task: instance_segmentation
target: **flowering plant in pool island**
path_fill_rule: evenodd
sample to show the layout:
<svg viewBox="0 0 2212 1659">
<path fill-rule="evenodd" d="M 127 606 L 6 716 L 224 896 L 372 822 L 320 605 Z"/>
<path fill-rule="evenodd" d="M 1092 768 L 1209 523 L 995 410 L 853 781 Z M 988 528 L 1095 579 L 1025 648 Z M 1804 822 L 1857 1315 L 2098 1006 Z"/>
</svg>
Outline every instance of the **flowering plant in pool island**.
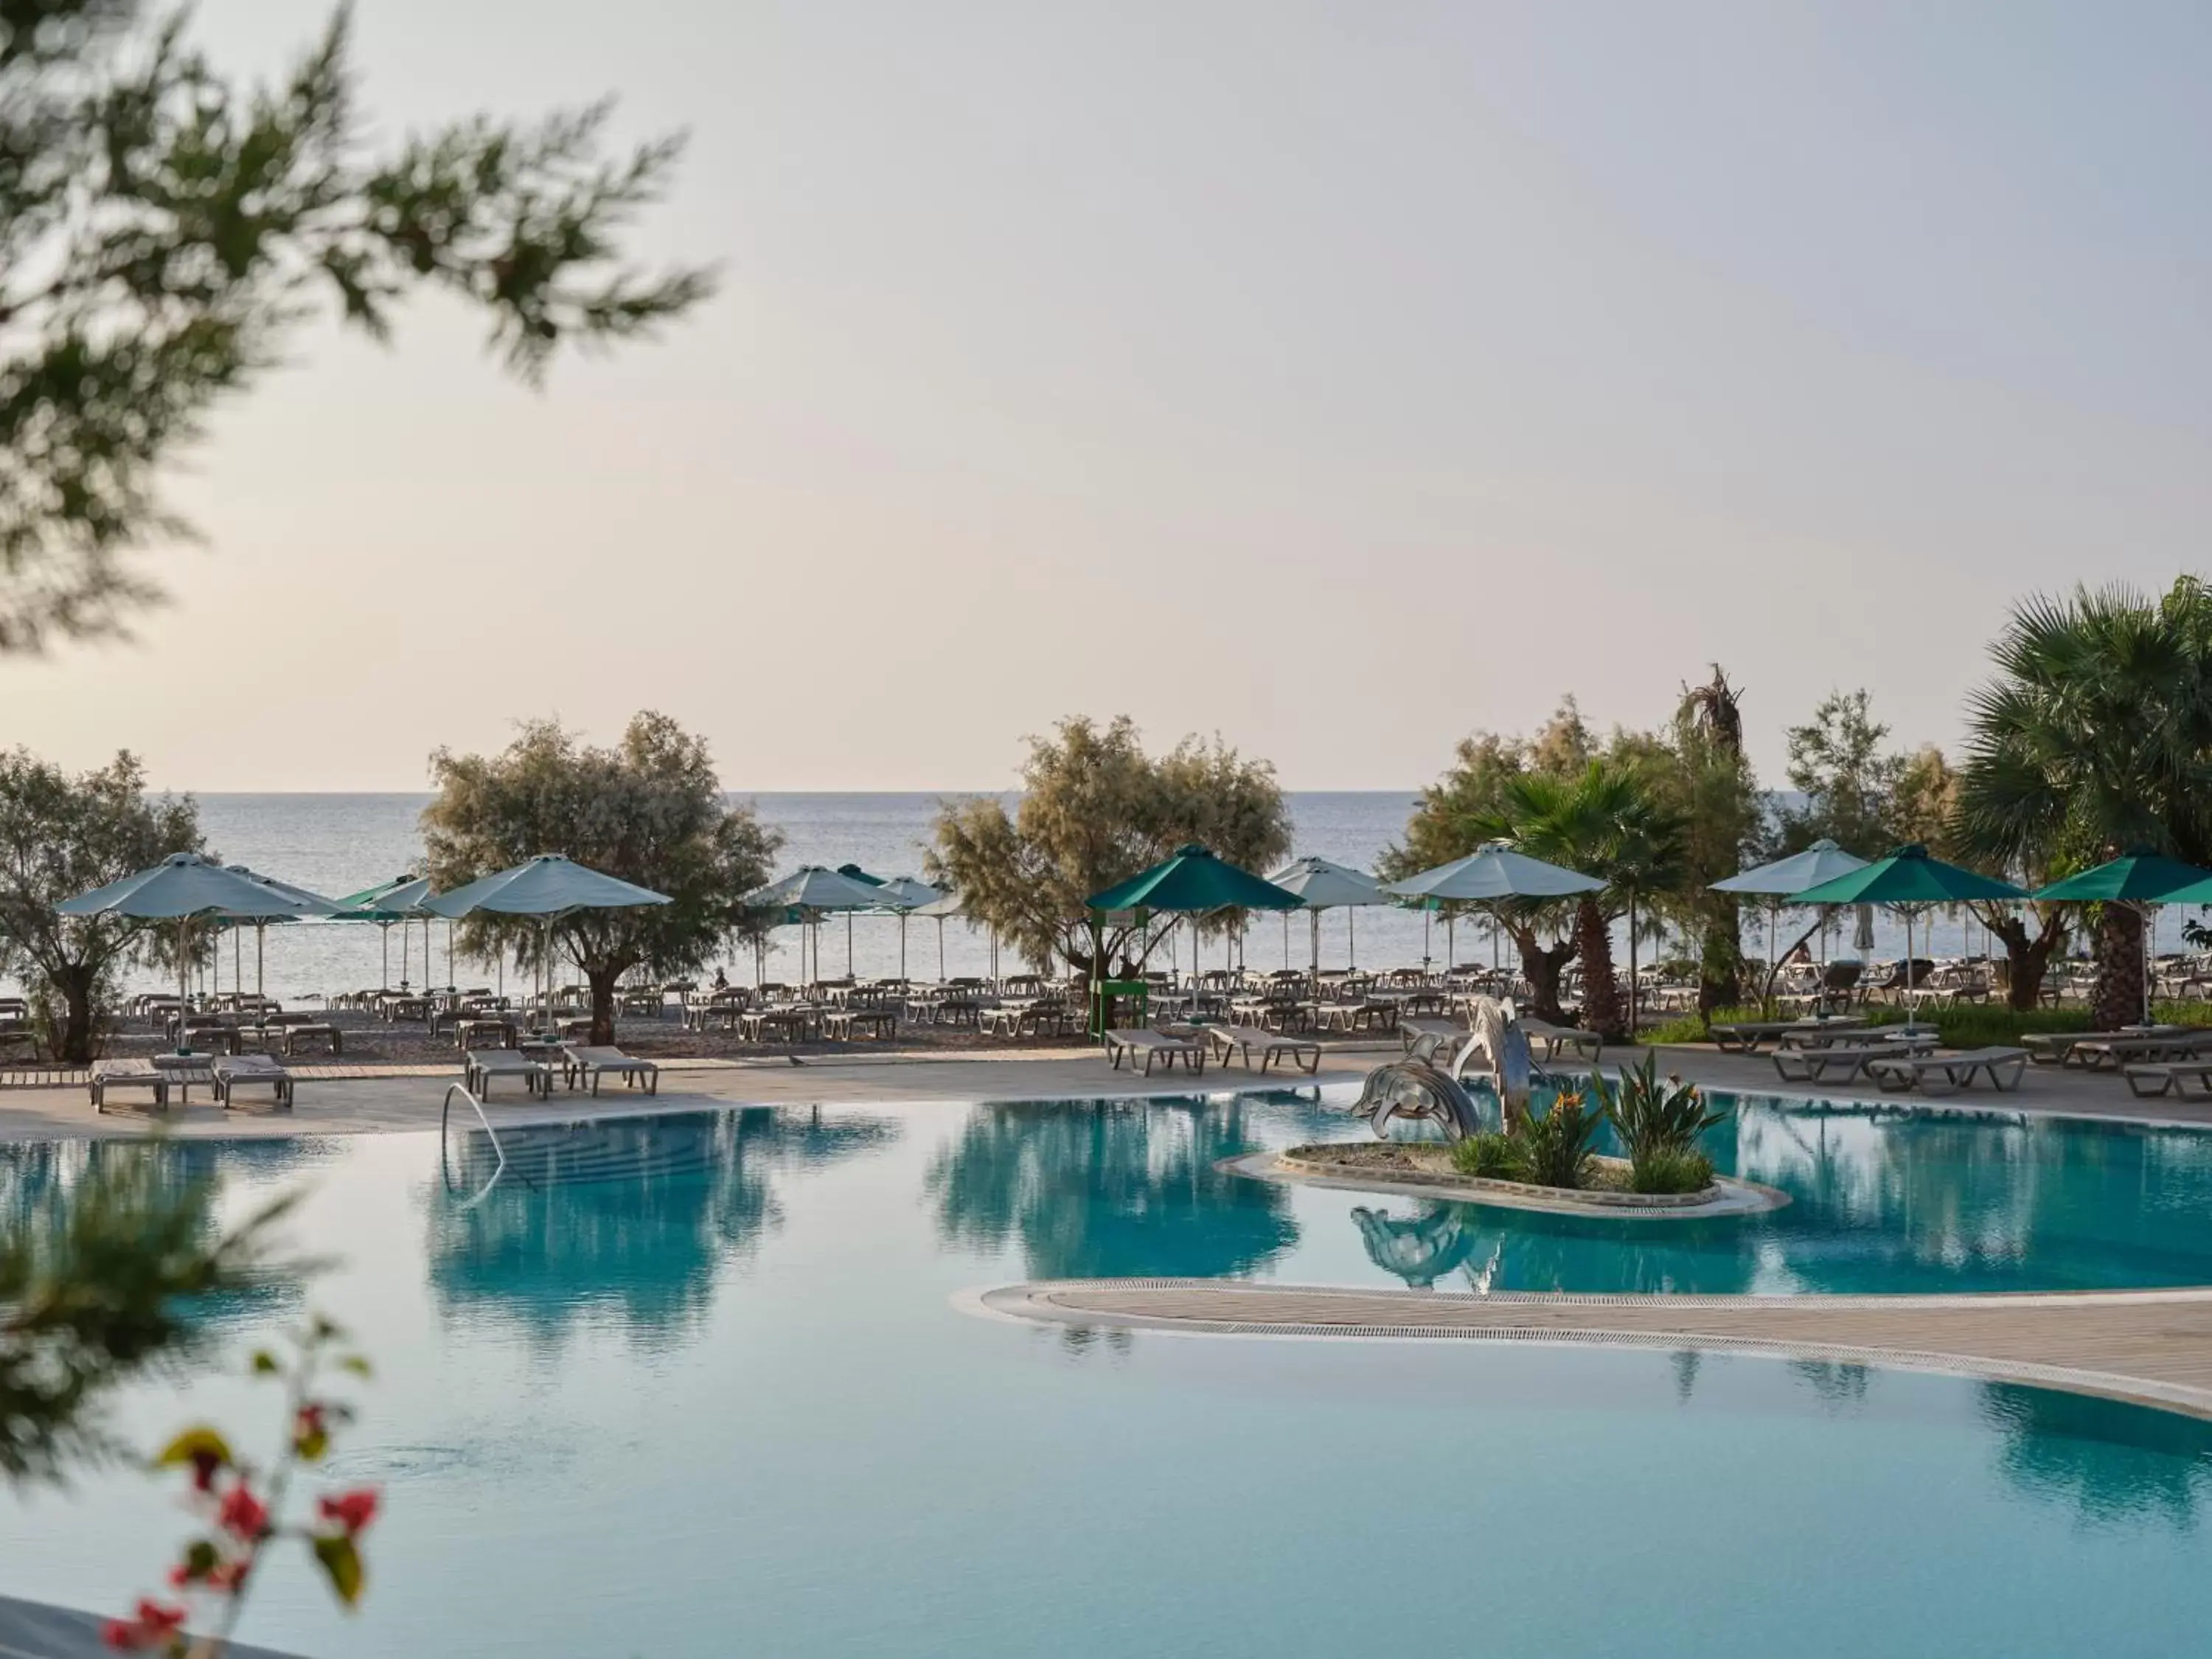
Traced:
<svg viewBox="0 0 2212 1659">
<path fill-rule="evenodd" d="M 380 1493 L 368 1486 L 318 1496 L 310 1518 L 288 1519 L 293 1482 L 303 1466 L 319 1463 L 327 1453 L 334 1431 L 352 1419 L 350 1407 L 322 1395 L 319 1387 L 326 1366 L 366 1378 L 368 1364 L 360 1354 L 340 1350 L 345 1333 L 319 1315 L 294 1337 L 290 1360 L 264 1348 L 251 1356 L 252 1373 L 283 1382 L 286 1396 L 285 1434 L 278 1455 L 266 1470 L 236 1455 L 221 1433 L 205 1425 L 185 1429 L 154 1459 L 155 1468 L 184 1469 L 189 1475 L 185 1504 L 205 1528 L 184 1547 L 167 1577 L 176 1600 L 141 1597 L 131 1616 L 109 1622 L 104 1632 L 107 1645 L 119 1650 L 158 1653 L 173 1659 L 214 1659 L 224 1653 L 266 1547 L 293 1540 L 305 1545 L 341 1602 L 351 1607 L 363 1591 L 366 1575 L 360 1539 L 378 1514 Z M 186 1626 L 205 1622 L 207 1632 L 194 1637 Z"/>
<path fill-rule="evenodd" d="M 1631 1188 L 1638 1193 L 1660 1194 L 1699 1191 L 1711 1182 L 1712 1165 L 1695 1145 L 1701 1135 L 1726 1120 L 1726 1111 L 1708 1111 L 1701 1089 L 1673 1074 L 1662 1080 L 1656 1072 L 1656 1055 L 1648 1054 L 1638 1065 L 1623 1068 L 1617 1086 L 1594 1072 L 1589 1086 L 1631 1163 Z"/>
</svg>

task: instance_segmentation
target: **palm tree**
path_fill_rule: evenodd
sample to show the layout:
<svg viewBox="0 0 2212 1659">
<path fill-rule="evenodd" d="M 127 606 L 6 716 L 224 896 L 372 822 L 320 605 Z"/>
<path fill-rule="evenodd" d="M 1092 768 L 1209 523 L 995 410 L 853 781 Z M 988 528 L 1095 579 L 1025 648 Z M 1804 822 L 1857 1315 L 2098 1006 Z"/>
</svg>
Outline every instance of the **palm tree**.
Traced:
<svg viewBox="0 0 2212 1659">
<path fill-rule="evenodd" d="M 1604 891 L 1583 895 L 1576 903 L 1574 927 L 1585 990 L 1583 1024 L 1605 1036 L 1618 1039 L 1627 1032 L 1610 944 L 1610 921 L 1625 908 L 1631 915 L 1632 973 L 1636 954 L 1634 914 L 1638 899 L 1679 880 L 1682 824 L 1660 804 L 1638 769 L 1615 761 L 1593 760 L 1582 772 L 1561 776 L 1531 773 L 1514 779 L 1507 787 L 1503 829 L 1522 852 L 1599 877 L 1609 884 Z"/>
<path fill-rule="evenodd" d="M 2198 864 L 2212 854 L 2212 587 L 2186 576 L 2155 601 L 2126 587 L 2078 588 L 2070 599 L 2033 598 L 2019 605 L 1991 651 L 1998 675 L 1972 697 L 1959 817 L 1961 837 L 1972 850 L 2031 872 L 2063 861 L 2091 865 L 2138 843 Z M 2123 1024 L 2141 1013 L 2144 969 L 2141 915 L 2130 906 L 2106 904 L 2097 924 L 2098 981 L 2093 1014 L 2099 1026 Z"/>
</svg>

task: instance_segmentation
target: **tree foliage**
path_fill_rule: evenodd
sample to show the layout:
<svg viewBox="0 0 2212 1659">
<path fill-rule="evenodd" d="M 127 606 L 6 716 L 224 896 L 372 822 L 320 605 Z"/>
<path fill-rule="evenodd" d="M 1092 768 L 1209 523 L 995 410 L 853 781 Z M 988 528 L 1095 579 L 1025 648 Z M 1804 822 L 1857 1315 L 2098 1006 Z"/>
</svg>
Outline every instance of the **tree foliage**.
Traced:
<svg viewBox="0 0 2212 1659">
<path fill-rule="evenodd" d="M 205 852 L 195 803 L 188 797 L 149 796 L 139 760 L 125 751 L 106 768 L 74 776 L 19 748 L 0 757 L 0 961 L 33 982 L 33 999 L 60 1058 L 79 1065 L 90 1060 L 123 967 L 173 949 L 169 936 L 144 922 L 121 916 L 65 917 L 54 908 L 61 901 L 119 879 L 178 852 Z"/>
<path fill-rule="evenodd" d="M 2028 873 L 2091 865 L 2141 844 L 2192 863 L 2212 863 L 2212 586 L 2187 576 L 2155 599 L 2122 586 L 2076 590 L 2069 599 L 2036 596 L 2017 605 L 1991 652 L 1996 675 L 1969 699 L 1966 766 L 1960 784 L 1959 830 L 1966 847 Z M 2106 905 L 2097 920 L 2099 981 L 2093 1004 L 2100 1024 L 2123 1024 L 2142 1013 L 2143 967 L 2140 916 L 2127 906 Z"/>
<path fill-rule="evenodd" d="M 707 965 L 732 938 L 755 938 L 769 919 L 749 913 L 740 901 L 767 881 L 781 834 L 759 823 L 751 807 L 727 803 L 706 744 L 665 715 L 642 711 L 614 748 L 592 747 L 551 720 L 527 724 L 507 749 L 495 757 L 462 756 L 441 749 L 431 760 L 437 795 L 422 816 L 428 876 L 436 890 L 450 890 L 542 854 L 553 854 L 669 896 L 668 905 L 580 911 L 558 920 L 550 931 L 555 954 L 576 964 L 590 986 L 593 1042 L 612 1041 L 614 988 L 623 974 L 641 968 L 659 977 L 693 973 Z M 462 923 L 461 943 L 474 955 L 508 951 L 523 969 L 538 966 L 543 932 L 537 920 L 477 913 Z"/>
<path fill-rule="evenodd" d="M 1787 730 L 1787 780 L 1802 804 L 1785 806 L 1778 814 L 1777 857 L 1796 852 L 1824 836 L 1859 858 L 1877 859 L 1894 846 L 1893 797 L 1906 762 L 1885 744 L 1891 728 L 1874 719 L 1869 693 L 1863 690 L 1831 692 L 1816 708 L 1809 722 Z"/>
<path fill-rule="evenodd" d="M 958 893 L 966 915 L 989 927 L 1036 963 L 1058 956 L 1087 973 L 1093 951 L 1083 901 L 1170 856 L 1181 844 L 1200 842 L 1229 863 L 1261 871 L 1286 855 L 1291 843 L 1285 803 L 1270 764 L 1246 759 L 1220 741 L 1188 738 L 1164 756 L 1148 756 L 1134 723 L 1124 715 L 1103 726 L 1083 716 L 1063 720 L 1050 737 L 1030 737 L 1018 806 L 1012 815 L 996 797 L 967 798 L 942 803 L 926 873 Z M 1110 974 L 1134 972 L 1146 948 L 1133 929 L 1109 929 L 1103 942 Z M 1223 916 L 1206 924 L 1212 930 L 1239 926 L 1242 918 Z"/>
<path fill-rule="evenodd" d="M 102 1419 L 105 1405 L 120 1385 L 159 1366 L 177 1364 L 194 1355 L 208 1327 L 194 1310 L 194 1301 L 263 1285 L 299 1269 L 275 1257 L 273 1233 L 292 1200 L 280 1199 L 228 1231 L 219 1231 L 214 1214 L 215 1188 L 206 1182 L 179 1182 L 167 1176 L 156 1148 L 111 1147 L 74 1182 L 43 1182 L 9 1209 L 10 1225 L 0 1237 L 0 1473 L 14 1483 L 58 1481 L 70 1463 L 103 1459 L 119 1449 Z"/>
<path fill-rule="evenodd" d="M 1709 1020 L 1714 1010 L 1734 1006 L 1741 1000 L 1743 963 L 1741 907 L 1735 895 L 1713 891 L 1711 884 L 1739 872 L 1758 844 L 1765 811 L 1755 775 L 1744 750 L 1741 696 L 1717 662 L 1711 680 L 1697 687 L 1684 686 L 1670 733 L 1673 765 L 1656 773 L 1656 781 L 1682 824 L 1680 880 L 1673 894 L 1662 894 L 1659 908 L 1692 932 L 1698 942 L 1700 1015 Z"/>
<path fill-rule="evenodd" d="M 185 12 L 138 0 L 0 0 L 0 651 L 36 648 L 46 638 L 112 631 L 128 611 L 158 597 L 130 558 L 149 540 L 185 532 L 158 499 L 158 471 L 200 434 L 210 410 L 273 368 L 300 325 L 329 308 L 377 339 L 387 337 L 399 299 L 422 288 L 455 295 L 489 313 L 491 342 L 512 371 L 534 381 L 559 343 L 631 337 L 690 307 L 712 289 L 702 270 L 641 274 L 623 264 L 622 233 L 665 188 L 681 141 L 660 138 L 612 159 L 605 155 L 605 104 L 518 125 L 477 116 L 386 146 L 373 143 L 360 110 L 343 8 L 278 84 L 249 88 L 228 77 L 187 40 Z"/>
</svg>

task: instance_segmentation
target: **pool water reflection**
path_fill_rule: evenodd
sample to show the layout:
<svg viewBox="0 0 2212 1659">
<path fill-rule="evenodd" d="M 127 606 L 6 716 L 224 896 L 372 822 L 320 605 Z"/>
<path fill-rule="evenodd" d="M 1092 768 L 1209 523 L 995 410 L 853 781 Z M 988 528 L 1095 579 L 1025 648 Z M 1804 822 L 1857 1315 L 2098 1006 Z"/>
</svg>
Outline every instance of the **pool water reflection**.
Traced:
<svg viewBox="0 0 2212 1659">
<path fill-rule="evenodd" d="M 1814 1291 L 2211 1281 L 2212 1157 L 2187 1133 L 1744 1105 L 1715 1148 L 1717 1161 L 1793 1193 L 1788 1209 L 1726 1224 L 1600 1224 L 1278 1185 L 1226 1175 L 1222 1161 L 1257 1147 L 1361 1132 L 1336 1099 L 1296 1090 L 1200 1101 L 740 1110 L 506 1133 L 507 1177 L 472 1137 L 175 1144 L 159 1152 L 174 1173 L 223 1172 L 236 1206 L 308 1182 L 301 1236 L 344 1262 L 312 1295 L 356 1329 L 380 1369 L 336 1475 L 387 1485 L 367 1612 L 341 1620 L 302 1573 L 271 1573 L 245 1634 L 311 1654 L 617 1655 L 1297 1656 L 1443 1646 L 1542 1656 L 2057 1655 L 2191 1651 L 2212 1613 L 2201 1522 L 2212 1487 L 2212 1429 L 2193 1420 L 2013 1387 L 1732 1357 L 1512 1346 L 1211 1340 L 1046 1330 L 963 1317 L 953 1293 L 1024 1277 L 1225 1274 L 1360 1284 Z M 179 1520 L 133 1476 L 94 1478 L 73 1498 L 0 1506 L 0 1590 L 114 1607 L 167 1554 Z M 250 1426 L 269 1408 L 245 1382 L 209 1376 L 133 1396 L 125 1426 L 146 1440 L 192 1414 Z M 118 1150 L 0 1147 L 0 1213 Z M 220 1312 L 241 1344 L 285 1307 L 260 1303 Z"/>
</svg>

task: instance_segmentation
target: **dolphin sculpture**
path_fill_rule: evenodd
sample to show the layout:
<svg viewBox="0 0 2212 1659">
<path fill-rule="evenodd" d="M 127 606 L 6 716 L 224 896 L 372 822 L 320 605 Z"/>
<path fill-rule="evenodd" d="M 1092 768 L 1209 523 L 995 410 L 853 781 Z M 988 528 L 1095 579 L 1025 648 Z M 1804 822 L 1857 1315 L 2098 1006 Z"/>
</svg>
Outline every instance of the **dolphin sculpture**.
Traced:
<svg viewBox="0 0 2212 1659">
<path fill-rule="evenodd" d="M 1484 1127 L 1478 1108 L 1468 1091 L 1453 1076 L 1425 1060 L 1408 1059 L 1380 1066 L 1369 1073 L 1355 1110 L 1368 1116 L 1376 1137 L 1388 1139 L 1388 1126 L 1395 1118 L 1437 1122 L 1449 1141 L 1455 1142 L 1482 1131 Z"/>
<path fill-rule="evenodd" d="M 1469 1003 L 1470 1034 L 1451 1062 L 1450 1073 L 1455 1080 L 1466 1079 L 1471 1069 L 1488 1077 L 1502 1103 L 1504 1120 L 1508 1124 L 1526 1117 L 1534 1066 L 1527 1036 L 1520 1028 L 1513 1003 L 1487 997 L 1476 997 Z"/>
</svg>

